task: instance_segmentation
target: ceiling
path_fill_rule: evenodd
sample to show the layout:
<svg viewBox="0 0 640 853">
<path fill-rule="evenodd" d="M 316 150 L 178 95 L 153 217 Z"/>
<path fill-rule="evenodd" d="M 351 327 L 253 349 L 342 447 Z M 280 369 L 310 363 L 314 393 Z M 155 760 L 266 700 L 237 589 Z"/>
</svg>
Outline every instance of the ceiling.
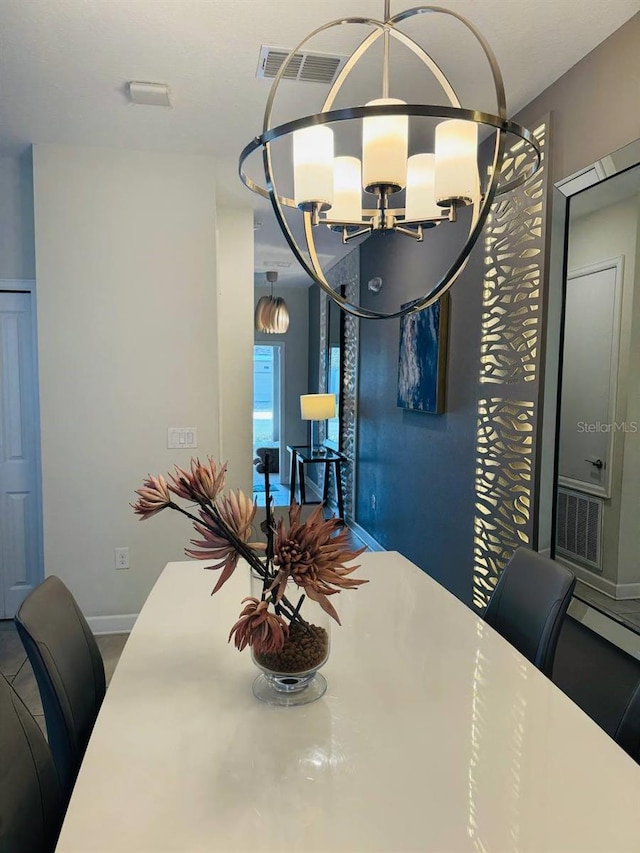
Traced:
<svg viewBox="0 0 640 853">
<path fill-rule="evenodd" d="M 302 3 L 296 0 L 64 0 L 0 0 L 0 156 L 18 156 L 32 143 L 101 146 L 208 154 L 216 156 L 219 198 L 226 204 L 251 205 L 262 226 L 256 232 L 256 271 L 277 268 L 285 282 L 305 280 L 278 230 L 267 203 L 244 188 L 237 177 L 238 152 L 260 131 L 270 81 L 255 79 L 260 44 L 292 48 L 316 27 L 342 16 L 382 16 L 383 0 L 326 0 Z M 495 52 L 505 80 L 510 115 L 514 114 L 638 11 L 640 0 L 502 0 L 448 0 L 447 7 L 468 17 L 487 38 Z M 488 74 L 479 51 L 460 25 L 439 16 L 422 16 L 407 23 L 406 31 L 427 47 L 458 89 L 463 105 L 495 113 Z M 326 87 L 313 83 L 285 83 L 275 118 L 279 121 L 319 110 Z M 414 57 L 392 56 L 392 93 L 416 102 L 439 96 L 415 72 Z M 171 89 L 172 109 L 130 104 L 126 85 L 131 79 L 167 83 Z M 348 54 L 367 32 L 362 27 L 340 27 L 309 45 L 314 50 Z M 355 75 L 343 94 L 354 104 L 380 95 L 371 89 L 374 57 L 359 76 Z M 319 250 L 330 258 L 339 254 L 328 231 Z M 392 0 L 392 14 L 413 4 Z"/>
</svg>

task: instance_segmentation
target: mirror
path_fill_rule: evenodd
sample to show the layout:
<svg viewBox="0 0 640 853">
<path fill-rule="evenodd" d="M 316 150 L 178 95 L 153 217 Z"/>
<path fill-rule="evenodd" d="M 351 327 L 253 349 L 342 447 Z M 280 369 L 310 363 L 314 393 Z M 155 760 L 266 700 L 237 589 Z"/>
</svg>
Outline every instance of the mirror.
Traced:
<svg viewBox="0 0 640 853">
<path fill-rule="evenodd" d="M 637 379 L 640 362 L 640 140 L 558 183 L 555 190 L 547 360 L 548 386 L 545 390 L 546 440 L 549 445 L 551 411 L 555 422 L 554 463 L 550 481 L 553 511 L 549 520 L 549 547 L 552 557 L 571 566 L 578 578 L 576 596 L 640 633 L 640 528 L 637 517 L 640 506 L 640 386 Z M 545 469 L 545 444 L 543 440 L 540 545 L 544 548 Z M 557 381 L 557 418 L 553 407 L 554 365 Z"/>
</svg>

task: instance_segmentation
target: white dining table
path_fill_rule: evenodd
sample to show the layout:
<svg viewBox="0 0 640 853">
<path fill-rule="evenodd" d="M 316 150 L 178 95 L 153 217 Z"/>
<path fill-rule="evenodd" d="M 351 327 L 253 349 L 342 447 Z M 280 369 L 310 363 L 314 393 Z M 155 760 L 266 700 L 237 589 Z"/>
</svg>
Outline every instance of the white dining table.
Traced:
<svg viewBox="0 0 640 853">
<path fill-rule="evenodd" d="M 199 561 L 169 563 L 158 579 L 135 624 L 107 692 L 78 777 L 58 843 L 57 853 L 112 853 L 314 851 L 445 852 L 640 851 L 640 768 L 556 687 L 475 614 L 420 569 L 394 551 L 362 554 L 358 574 L 371 582 L 333 597 L 343 624 L 332 629 L 330 658 L 323 669 L 329 688 L 319 701 L 298 707 L 275 707 L 258 702 L 251 690 L 257 671 L 247 650 L 240 653 L 226 640 L 249 589 L 248 569 L 242 565 L 216 596 L 209 595 L 217 577 Z"/>
</svg>

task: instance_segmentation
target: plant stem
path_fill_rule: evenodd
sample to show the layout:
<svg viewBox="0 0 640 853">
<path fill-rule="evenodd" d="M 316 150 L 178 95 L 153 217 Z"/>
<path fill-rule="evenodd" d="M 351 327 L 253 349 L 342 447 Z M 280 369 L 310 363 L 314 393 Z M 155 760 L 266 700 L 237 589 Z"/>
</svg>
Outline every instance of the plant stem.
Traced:
<svg viewBox="0 0 640 853">
<path fill-rule="evenodd" d="M 220 533 L 264 580 L 263 592 L 267 581 L 275 579 L 270 576 L 268 565 L 263 564 L 259 557 L 239 539 L 235 535 L 222 518 L 216 506 L 209 502 L 198 501 L 204 511 L 212 515 L 215 519 L 218 529 L 213 528 L 208 522 L 195 516 L 171 500 L 167 505 L 168 508 L 176 510 L 187 517 L 193 522 L 206 527 L 213 533 Z M 307 629 L 308 625 L 284 595 L 277 605 L 291 622 L 297 621 Z M 272 593 L 272 599 L 275 607 L 275 593 Z"/>
</svg>

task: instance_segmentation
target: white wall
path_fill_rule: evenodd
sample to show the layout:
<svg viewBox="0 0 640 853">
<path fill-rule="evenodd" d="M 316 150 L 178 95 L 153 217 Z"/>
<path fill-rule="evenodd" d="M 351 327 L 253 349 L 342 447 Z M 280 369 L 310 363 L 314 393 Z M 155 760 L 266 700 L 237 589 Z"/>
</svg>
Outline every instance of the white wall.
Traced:
<svg viewBox="0 0 640 853">
<path fill-rule="evenodd" d="M 239 388 L 251 371 L 251 313 L 235 324 L 236 344 L 219 334 L 218 297 L 227 320 L 231 255 L 224 250 L 216 258 L 216 227 L 220 227 L 221 247 L 234 227 L 233 252 L 240 272 L 232 278 L 239 306 L 252 299 L 253 281 L 245 257 L 252 257 L 251 216 L 216 216 L 214 161 L 212 157 L 37 145 L 34 149 L 35 223 L 42 445 L 45 573 L 59 575 L 70 587 L 87 616 L 137 613 L 165 562 L 181 558 L 191 532 L 186 520 L 168 512 L 141 524 L 128 506 L 146 473 L 167 472 L 174 463 L 187 464 L 192 451 L 167 450 L 167 426 L 197 426 L 200 454 L 236 458 L 243 443 L 224 438 L 226 413 L 250 421 L 250 408 Z M 114 570 L 114 547 L 130 546 L 131 569 L 127 571 Z M 236 371 L 237 395 L 230 397 L 229 383 L 220 380 L 219 366 Z"/>
<path fill-rule="evenodd" d="M 33 279 L 35 274 L 34 230 L 33 217 L 33 193 L 31 152 L 23 156 L 12 158 L 0 157 L 0 279 Z"/>
<path fill-rule="evenodd" d="M 627 421 L 627 401 L 630 383 L 637 382 L 637 364 L 631 360 L 631 341 L 634 313 L 640 318 L 640 299 L 634 298 L 635 262 L 638 225 L 638 201 L 631 198 L 571 221 L 568 250 L 568 271 L 622 255 L 624 260 L 617 396 L 615 422 L 622 423 Z M 603 546 L 604 578 L 615 583 L 629 582 L 628 569 L 619 561 L 621 498 L 623 470 L 629 449 L 640 436 L 617 431 L 614 436 L 611 499 L 604 500 L 603 527 Z M 640 478 L 640 467 L 633 476 Z M 633 579 L 640 580 L 640 573 Z"/>
<path fill-rule="evenodd" d="M 219 459 L 228 462 L 227 482 L 230 487 L 241 488 L 249 495 L 252 489 L 253 329 L 253 212 L 251 208 L 235 209 L 218 209 L 218 324 L 219 350 L 217 359 L 220 408 L 220 444 Z"/>
</svg>

